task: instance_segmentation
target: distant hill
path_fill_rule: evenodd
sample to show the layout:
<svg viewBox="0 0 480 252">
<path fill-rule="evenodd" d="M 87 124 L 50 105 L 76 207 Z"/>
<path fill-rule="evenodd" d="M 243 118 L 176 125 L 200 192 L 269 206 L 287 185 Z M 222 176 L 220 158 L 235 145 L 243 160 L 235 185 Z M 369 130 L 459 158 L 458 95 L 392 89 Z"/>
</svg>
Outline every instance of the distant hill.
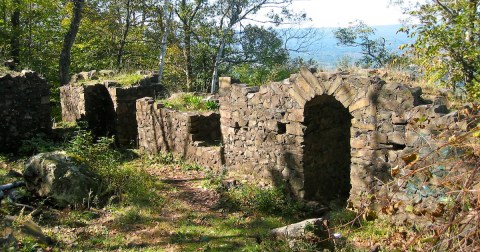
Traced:
<svg viewBox="0 0 480 252">
<path fill-rule="evenodd" d="M 291 53 L 292 58 L 297 57 L 301 57 L 307 60 L 311 58 L 319 62 L 322 67 L 329 69 L 335 68 L 337 62 L 343 56 L 347 56 L 351 57 L 355 60 L 361 57 L 360 49 L 355 47 L 349 47 L 337 46 L 337 42 L 333 34 L 333 31 L 338 28 L 329 27 L 327 28 L 317 28 L 320 34 L 318 39 L 309 49 L 308 53 Z M 408 38 L 404 33 L 397 33 L 401 25 L 396 25 L 374 26 L 376 36 L 385 38 L 389 49 L 398 51 L 400 45 L 412 42 L 412 39 Z M 294 40 L 290 43 L 296 43 Z"/>
</svg>

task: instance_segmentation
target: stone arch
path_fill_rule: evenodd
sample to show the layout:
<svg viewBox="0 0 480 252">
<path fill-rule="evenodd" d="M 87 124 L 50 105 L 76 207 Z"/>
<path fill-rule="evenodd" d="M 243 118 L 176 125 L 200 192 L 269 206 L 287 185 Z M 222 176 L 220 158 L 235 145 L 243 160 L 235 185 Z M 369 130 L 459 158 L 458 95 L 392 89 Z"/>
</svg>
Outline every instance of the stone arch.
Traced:
<svg viewBox="0 0 480 252">
<path fill-rule="evenodd" d="M 341 203 L 345 203 L 347 199 L 352 197 L 354 192 L 365 191 L 370 187 L 366 182 L 370 179 L 363 164 L 357 160 L 358 155 L 371 154 L 371 146 L 363 146 L 356 140 L 364 138 L 369 138 L 370 132 L 375 130 L 376 126 L 374 120 L 368 124 L 369 119 L 366 114 L 376 114 L 375 97 L 376 88 L 367 78 L 357 78 L 349 75 L 335 74 L 325 75 L 315 74 L 306 69 L 301 69 L 300 73 L 291 78 L 291 86 L 288 90 L 289 95 L 296 101 L 304 113 L 301 123 L 304 128 L 303 133 L 303 152 L 302 165 L 304 170 L 303 191 L 300 195 L 307 200 L 323 201 L 340 200 Z"/>
<path fill-rule="evenodd" d="M 350 160 L 349 182 L 351 186 L 349 200 L 355 205 L 361 202 L 362 196 L 379 190 L 391 178 L 392 170 L 408 150 L 407 146 L 416 138 L 408 132 L 408 122 L 411 110 L 417 100 L 408 87 L 394 82 L 387 83 L 378 77 L 378 71 L 371 70 L 354 74 L 343 72 L 311 72 L 307 69 L 301 69 L 300 73 L 292 75 L 289 79 L 256 87 L 250 87 L 244 84 L 221 83 L 220 96 L 220 109 L 222 140 L 224 149 L 226 166 L 230 172 L 276 185 L 285 186 L 299 198 L 318 200 L 331 197 L 339 192 L 324 195 L 316 189 L 310 190 L 309 180 L 321 175 L 310 172 L 309 158 L 315 151 L 309 153 L 309 121 L 318 119 L 317 105 L 324 104 L 334 106 L 333 111 L 348 111 L 351 124 L 349 130 L 344 128 L 343 132 L 349 132 L 349 153 L 343 157 Z M 340 191 L 348 191 L 348 181 Z M 330 179 L 327 174 L 324 179 Z"/>
</svg>

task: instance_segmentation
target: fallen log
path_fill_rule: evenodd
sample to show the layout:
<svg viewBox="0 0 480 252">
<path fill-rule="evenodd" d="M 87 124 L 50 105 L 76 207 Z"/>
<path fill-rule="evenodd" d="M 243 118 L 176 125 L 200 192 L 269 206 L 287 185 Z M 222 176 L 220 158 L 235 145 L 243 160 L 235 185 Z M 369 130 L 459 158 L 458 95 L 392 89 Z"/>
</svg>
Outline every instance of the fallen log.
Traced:
<svg viewBox="0 0 480 252">
<path fill-rule="evenodd" d="M 3 185 L 0 185 L 0 201 L 4 198 L 5 194 L 3 191 L 4 191 L 19 187 L 27 185 L 22 181 L 17 181 L 15 182 Z"/>
<path fill-rule="evenodd" d="M 0 191 L 10 190 L 11 189 L 19 187 L 24 186 L 26 185 L 24 181 L 15 181 L 15 182 L 3 185 L 0 185 Z"/>
</svg>

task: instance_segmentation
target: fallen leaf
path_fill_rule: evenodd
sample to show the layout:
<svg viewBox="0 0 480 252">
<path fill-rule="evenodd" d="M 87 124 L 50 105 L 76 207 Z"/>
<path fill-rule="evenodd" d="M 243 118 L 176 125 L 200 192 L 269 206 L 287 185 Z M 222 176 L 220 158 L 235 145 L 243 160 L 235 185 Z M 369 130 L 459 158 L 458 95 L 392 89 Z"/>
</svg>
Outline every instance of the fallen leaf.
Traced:
<svg viewBox="0 0 480 252">
<path fill-rule="evenodd" d="M 401 158 L 405 163 L 407 165 L 413 164 L 417 161 L 418 161 L 419 158 L 417 154 L 413 153 L 412 154 L 401 157 Z"/>
</svg>

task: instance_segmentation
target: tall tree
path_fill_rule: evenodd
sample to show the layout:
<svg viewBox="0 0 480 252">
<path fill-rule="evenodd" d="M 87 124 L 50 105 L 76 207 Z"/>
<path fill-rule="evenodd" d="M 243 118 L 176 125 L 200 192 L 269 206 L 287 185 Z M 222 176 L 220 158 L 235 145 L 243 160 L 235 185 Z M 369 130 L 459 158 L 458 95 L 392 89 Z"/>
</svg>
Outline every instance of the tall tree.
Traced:
<svg viewBox="0 0 480 252">
<path fill-rule="evenodd" d="M 171 11 L 168 3 L 168 0 L 165 0 L 163 8 L 164 8 L 164 15 L 165 25 L 164 32 L 162 36 L 161 45 L 161 50 L 159 58 L 158 83 L 162 83 L 163 74 L 164 68 L 166 51 L 167 47 L 167 42 L 170 26 L 171 21 L 173 14 L 173 6 Z"/>
<path fill-rule="evenodd" d="M 11 19 L 11 26 L 12 28 L 10 44 L 11 42 L 10 48 L 11 52 L 11 56 L 13 60 L 15 65 L 19 65 L 20 63 L 20 29 L 21 31 L 20 24 L 20 15 L 21 1 L 19 0 L 14 0 L 13 3 L 13 11 Z"/>
<path fill-rule="evenodd" d="M 350 47 L 359 47 L 363 56 L 358 62 L 368 67 L 372 66 L 375 67 L 382 67 L 391 61 L 393 54 L 386 49 L 385 38 L 374 38 L 375 34 L 375 30 L 361 21 L 356 21 L 348 27 L 335 29 L 334 34 L 338 45 Z"/>
<path fill-rule="evenodd" d="M 185 64 L 186 82 L 187 91 L 192 91 L 193 74 L 192 59 L 192 51 L 191 53 L 192 43 L 193 23 L 199 12 L 205 4 L 206 0 L 196 0 L 192 2 L 188 2 L 187 0 L 180 0 L 178 5 L 175 11 L 181 23 L 183 32 L 183 52 L 185 60 Z"/>
<path fill-rule="evenodd" d="M 124 51 L 125 45 L 130 28 L 131 24 L 131 13 L 132 11 L 131 0 L 126 0 L 125 7 L 126 12 L 125 19 L 125 23 L 123 29 L 122 35 L 120 41 L 120 43 L 117 54 L 117 69 L 120 70 L 122 66 L 122 58 L 124 54 Z"/>
<path fill-rule="evenodd" d="M 236 0 L 218 0 L 214 6 L 217 11 L 219 22 L 218 45 L 216 51 L 216 55 L 214 63 L 211 84 L 211 93 L 216 92 L 217 88 L 218 71 L 223 55 L 229 33 L 234 33 L 233 28 L 241 24 L 241 22 L 246 20 L 263 8 L 267 7 L 274 8 L 276 7 L 286 11 L 286 6 L 290 5 L 292 0 L 244 0 L 240 1 Z M 278 19 L 278 15 L 274 17 Z M 276 20 L 272 20 L 273 23 Z"/>
<path fill-rule="evenodd" d="M 465 86 L 471 98 L 480 98 L 480 78 L 479 74 L 480 64 L 480 11 L 479 7 L 480 0 L 450 0 L 446 1 L 432 0 L 428 0 L 406 8 L 406 13 L 416 18 L 418 22 L 403 28 L 402 31 L 407 32 L 415 41 L 410 47 L 417 64 L 423 67 L 427 79 L 433 82 L 442 83 L 454 88 L 457 86 Z M 393 1 L 397 3 L 403 4 L 403 1 Z"/>
<path fill-rule="evenodd" d="M 73 16 L 70 23 L 69 29 L 65 35 L 59 61 L 59 67 L 60 85 L 66 85 L 70 81 L 70 77 L 69 73 L 71 61 L 71 50 L 78 32 L 82 16 L 82 11 L 85 1 L 86 0 L 70 0 L 73 4 Z"/>
</svg>

